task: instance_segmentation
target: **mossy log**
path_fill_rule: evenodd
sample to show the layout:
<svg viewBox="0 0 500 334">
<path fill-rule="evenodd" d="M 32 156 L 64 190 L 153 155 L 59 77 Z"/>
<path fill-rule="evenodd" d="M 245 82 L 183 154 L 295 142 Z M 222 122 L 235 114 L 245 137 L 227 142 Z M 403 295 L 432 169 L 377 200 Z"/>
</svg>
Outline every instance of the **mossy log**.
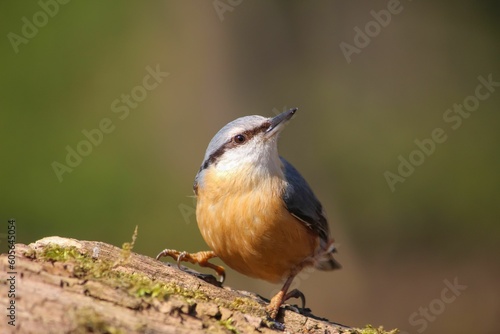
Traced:
<svg viewBox="0 0 500 334">
<path fill-rule="evenodd" d="M 9 317 L 2 316 L 0 323 L 1 333 L 218 333 L 266 333 L 275 332 L 308 333 L 384 333 L 381 329 L 370 328 L 356 329 L 345 327 L 309 314 L 300 314 L 296 308 L 289 306 L 282 308 L 276 323 L 267 319 L 265 312 L 266 301 L 256 295 L 247 292 L 234 290 L 227 287 L 222 288 L 152 258 L 131 252 L 132 245 L 127 243 L 121 248 L 100 242 L 78 240 L 56 237 L 47 237 L 29 245 L 16 244 L 15 266 L 11 268 L 7 254 L 0 255 L 0 304 L 3 314 L 13 299 L 15 304 L 14 323 L 9 323 Z M 14 281 L 15 298 L 6 299 Z"/>
</svg>

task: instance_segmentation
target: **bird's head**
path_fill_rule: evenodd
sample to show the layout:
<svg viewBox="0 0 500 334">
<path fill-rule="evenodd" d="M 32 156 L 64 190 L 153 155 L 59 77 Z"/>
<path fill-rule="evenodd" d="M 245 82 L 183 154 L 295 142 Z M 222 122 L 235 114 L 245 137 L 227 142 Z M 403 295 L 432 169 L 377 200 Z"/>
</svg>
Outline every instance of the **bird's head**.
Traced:
<svg viewBox="0 0 500 334">
<path fill-rule="evenodd" d="M 272 175 L 282 175 L 281 164 L 278 153 L 277 142 L 279 134 L 284 128 L 286 123 L 290 120 L 297 110 L 297 108 L 293 108 L 274 117 L 268 118 L 256 115 L 241 117 L 229 123 L 219 130 L 210 142 L 206 151 L 204 159 L 195 182 L 203 182 L 203 175 L 206 170 L 214 169 L 218 172 L 228 175 L 237 174 L 241 177 L 246 177 Z"/>
</svg>

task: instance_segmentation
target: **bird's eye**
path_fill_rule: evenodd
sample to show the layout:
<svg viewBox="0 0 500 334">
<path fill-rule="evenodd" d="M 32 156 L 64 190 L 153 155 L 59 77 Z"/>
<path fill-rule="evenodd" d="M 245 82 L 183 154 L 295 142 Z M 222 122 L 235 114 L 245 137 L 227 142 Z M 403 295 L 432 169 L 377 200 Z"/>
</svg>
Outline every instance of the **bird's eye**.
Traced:
<svg viewBox="0 0 500 334">
<path fill-rule="evenodd" d="M 237 144 L 241 144 L 245 142 L 246 141 L 246 137 L 244 135 L 240 134 L 236 135 L 233 139 L 233 141 Z"/>
</svg>

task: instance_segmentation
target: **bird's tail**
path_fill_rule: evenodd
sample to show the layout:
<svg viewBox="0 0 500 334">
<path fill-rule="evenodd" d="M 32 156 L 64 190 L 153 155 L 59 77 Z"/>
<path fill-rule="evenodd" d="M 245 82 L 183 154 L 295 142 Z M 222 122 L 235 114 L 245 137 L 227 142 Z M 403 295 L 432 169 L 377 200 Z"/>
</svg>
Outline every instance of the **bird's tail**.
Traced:
<svg viewBox="0 0 500 334">
<path fill-rule="evenodd" d="M 318 255 L 315 262 L 314 267 L 319 270 L 328 271 L 337 269 L 341 269 L 342 267 L 339 262 L 335 260 L 333 255 L 337 252 L 332 239 L 327 245 Z"/>
</svg>

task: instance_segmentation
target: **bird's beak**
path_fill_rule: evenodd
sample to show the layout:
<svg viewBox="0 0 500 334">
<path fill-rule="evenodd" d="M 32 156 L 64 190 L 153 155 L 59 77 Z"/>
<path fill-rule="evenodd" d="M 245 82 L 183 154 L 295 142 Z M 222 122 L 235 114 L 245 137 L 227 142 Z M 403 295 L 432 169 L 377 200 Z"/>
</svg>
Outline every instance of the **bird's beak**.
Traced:
<svg viewBox="0 0 500 334">
<path fill-rule="evenodd" d="M 281 132 L 287 122 L 291 119 L 298 109 L 296 108 L 292 108 L 270 119 L 270 125 L 265 134 L 266 137 L 269 138 L 274 136 Z"/>
</svg>

